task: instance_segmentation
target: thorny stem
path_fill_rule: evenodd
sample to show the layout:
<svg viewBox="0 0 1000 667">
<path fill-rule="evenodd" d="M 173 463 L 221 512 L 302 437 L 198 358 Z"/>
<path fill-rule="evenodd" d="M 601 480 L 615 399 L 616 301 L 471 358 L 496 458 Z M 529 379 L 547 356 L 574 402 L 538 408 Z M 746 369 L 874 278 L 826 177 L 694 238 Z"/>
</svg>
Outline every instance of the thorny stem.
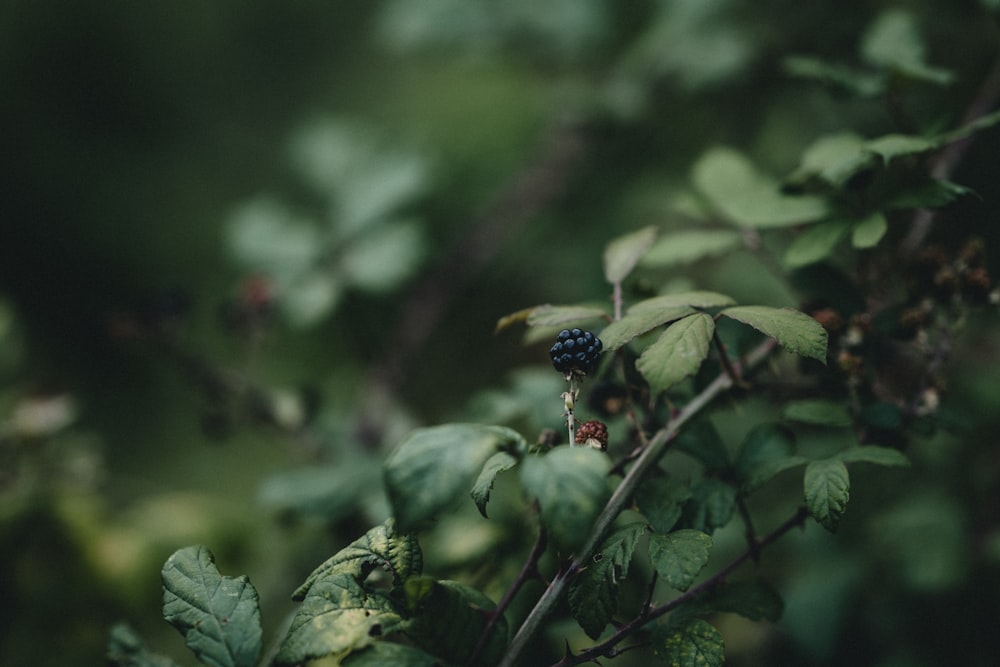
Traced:
<svg viewBox="0 0 1000 667">
<path fill-rule="evenodd" d="M 516 662 L 546 618 L 566 591 L 568 584 L 589 559 L 599 542 L 619 515 L 626 507 L 638 485 L 648 470 L 656 464 L 682 426 L 703 409 L 715 398 L 733 385 L 732 378 L 725 372 L 718 376 L 683 408 L 663 427 L 654 436 L 615 490 L 595 522 L 590 534 L 569 566 L 557 574 L 522 624 L 498 667 L 512 667 Z M 739 367 L 745 369 L 757 365 L 771 353 L 776 344 L 774 340 L 768 339 L 749 353 Z"/>
<path fill-rule="evenodd" d="M 540 526 L 539 534 L 525 563 L 515 579 L 494 610 L 492 610 L 486 626 L 481 635 L 469 660 L 469 664 L 476 664 L 481 654 L 488 642 L 498 622 L 503 616 L 517 594 L 530 579 L 542 579 L 538 569 L 538 563 L 547 547 L 547 532 L 544 526 Z"/>
<path fill-rule="evenodd" d="M 752 544 L 742 553 L 712 576 L 671 601 L 651 609 L 645 609 L 634 619 L 618 627 L 613 635 L 603 642 L 588 649 L 574 656 L 566 656 L 552 667 L 568 667 L 586 662 L 591 662 L 602 656 L 608 656 L 617 650 L 613 648 L 626 637 L 649 622 L 674 610 L 683 604 L 708 592 L 725 581 L 729 575 L 748 560 L 755 559 L 761 550 L 776 541 L 794 528 L 802 526 L 809 513 L 805 507 L 800 507 L 795 514 L 770 533 Z"/>
</svg>

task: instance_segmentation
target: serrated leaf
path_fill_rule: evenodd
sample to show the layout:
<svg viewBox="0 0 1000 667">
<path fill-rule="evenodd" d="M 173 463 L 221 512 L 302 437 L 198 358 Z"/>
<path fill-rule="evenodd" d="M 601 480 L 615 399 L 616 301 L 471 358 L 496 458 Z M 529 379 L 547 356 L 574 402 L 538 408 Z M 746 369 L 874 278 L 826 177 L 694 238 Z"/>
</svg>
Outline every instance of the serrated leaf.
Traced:
<svg viewBox="0 0 1000 667">
<path fill-rule="evenodd" d="M 176 662 L 169 658 L 150 651 L 134 629 L 124 623 L 117 623 L 110 629 L 106 655 L 109 665 L 116 667 L 178 667 Z"/>
<path fill-rule="evenodd" d="M 597 320 L 605 320 L 608 316 L 604 309 L 582 305 L 570 305 L 562 306 L 546 304 L 534 307 L 526 319 L 528 327 L 550 327 L 574 325 L 580 325 Z"/>
<path fill-rule="evenodd" d="M 813 318 L 801 312 L 792 309 L 761 306 L 738 306 L 723 310 L 720 314 L 742 322 L 773 338 L 780 344 L 791 352 L 826 363 L 826 355 L 828 335 L 825 329 Z"/>
<path fill-rule="evenodd" d="M 794 239 L 785 252 L 784 261 L 789 267 L 796 268 L 808 265 L 822 260 L 829 256 L 849 230 L 849 224 L 844 221 L 829 221 L 812 225 Z"/>
<path fill-rule="evenodd" d="M 184 635 L 186 644 L 203 663 L 216 667 L 248 667 L 255 665 L 261 650 L 261 631 L 258 594 L 246 576 L 232 577 L 222 576 L 216 567 L 212 553 L 204 546 L 192 546 L 180 549 L 171 555 L 162 568 L 164 618 Z"/>
<path fill-rule="evenodd" d="M 664 306 L 660 309 L 647 309 L 636 311 L 630 311 L 619 320 L 613 322 L 603 329 L 600 335 L 605 351 L 614 351 L 622 347 L 633 339 L 658 327 L 696 312 L 692 307 L 685 305 Z"/>
<path fill-rule="evenodd" d="M 691 497 L 691 489 L 687 484 L 668 477 L 652 477 L 644 480 L 637 489 L 635 496 L 635 501 L 639 510 L 654 529 L 661 533 L 666 533 L 673 529 L 683 513 L 683 503 Z"/>
<path fill-rule="evenodd" d="M 499 451 L 512 449 L 523 450 L 527 446 L 522 436 L 512 429 L 496 426 L 456 423 L 414 430 L 390 455 L 384 465 L 384 477 L 387 491 L 399 529 L 407 532 L 434 518 L 438 513 L 458 500 L 470 491 L 488 459 Z"/>
<path fill-rule="evenodd" d="M 281 644 L 275 660 L 278 665 L 294 665 L 312 659 L 334 654 L 342 657 L 371 645 L 379 637 L 403 629 L 404 621 L 385 592 L 366 590 L 353 575 L 346 572 L 338 572 L 319 578 L 313 583 L 296 613 Z"/>
<path fill-rule="evenodd" d="M 489 612 L 496 608 L 494 602 L 477 590 L 462 583 L 451 581 L 437 581 L 425 576 L 408 580 L 405 587 L 407 605 L 413 615 L 405 632 L 415 643 L 451 664 L 467 664 L 489 620 Z M 487 666 L 495 664 L 502 656 L 507 643 L 508 626 L 505 617 L 500 616 L 495 624 L 490 637 L 476 664 Z"/>
<path fill-rule="evenodd" d="M 646 267 L 664 268 L 687 264 L 706 258 L 718 256 L 743 246 L 742 235 L 737 231 L 729 229 L 699 230 L 692 229 L 672 233 L 658 239 L 640 261 L 640 265 Z"/>
<path fill-rule="evenodd" d="M 696 189 L 708 199 L 709 203 L 730 221 L 738 225 L 756 228 L 783 227 L 822 219 L 829 213 L 825 199 L 811 196 L 795 196 L 783 194 L 777 181 L 760 173 L 752 163 L 741 153 L 732 149 L 719 147 L 711 149 L 701 156 L 693 168 L 693 179 Z"/>
<path fill-rule="evenodd" d="M 798 422 L 823 426 L 840 427 L 849 426 L 853 423 L 853 419 L 846 405 L 840 402 L 818 399 L 806 399 L 789 402 L 782 411 L 782 415 L 785 419 Z"/>
<path fill-rule="evenodd" d="M 888 230 L 888 223 L 884 215 L 880 212 L 876 212 L 854 224 L 851 234 L 851 241 L 854 248 L 865 249 L 875 247 L 885 235 Z"/>
<path fill-rule="evenodd" d="M 793 433 L 783 427 L 772 424 L 760 424 L 752 429 L 741 442 L 734 468 L 738 479 L 745 485 L 750 480 L 756 477 L 759 470 L 777 461 L 785 459 L 795 454 L 795 438 Z"/>
<path fill-rule="evenodd" d="M 487 460 L 471 491 L 472 497 L 483 517 L 487 517 L 486 509 L 495 480 L 498 474 L 514 467 L 518 463 L 518 459 L 506 452 L 498 452 Z"/>
<path fill-rule="evenodd" d="M 661 577 L 672 587 L 681 591 L 687 590 L 707 563 L 713 543 L 711 537 L 700 530 L 684 529 L 668 533 L 655 533 L 650 536 L 649 547 L 649 555 L 653 565 Z"/>
<path fill-rule="evenodd" d="M 593 555 L 590 563 L 569 585 L 568 600 L 573 616 L 588 635 L 596 640 L 617 611 L 619 582 L 626 577 L 638 541 L 645 531 L 645 523 L 637 522 L 622 527 L 608 537 Z"/>
<path fill-rule="evenodd" d="M 750 620 L 757 621 L 765 620 L 776 623 L 781 617 L 784 607 L 783 599 L 770 585 L 760 578 L 742 581 L 725 583 L 712 589 L 709 593 L 695 600 L 691 606 L 685 605 L 685 613 L 698 614 L 716 613 L 721 612 L 738 614 Z"/>
<path fill-rule="evenodd" d="M 736 505 L 736 489 L 730 484 L 716 478 L 703 478 L 692 486 L 692 496 L 685 505 L 684 512 L 684 525 L 706 533 L 711 533 L 717 528 L 724 526 L 730 521 Z"/>
<path fill-rule="evenodd" d="M 652 392 L 657 393 L 664 391 L 697 371 L 708 354 L 715 327 L 713 317 L 704 313 L 696 313 L 676 321 L 668 327 L 658 340 L 645 349 L 636 363 L 636 367 L 649 384 Z"/>
<path fill-rule="evenodd" d="M 620 284 L 635 267 L 643 256 L 653 244 L 657 235 L 657 228 L 653 226 L 648 226 L 618 238 L 609 243 L 604 252 L 603 259 L 605 279 L 612 284 Z"/>
<path fill-rule="evenodd" d="M 567 555 L 584 542 L 593 523 L 610 495 L 607 482 L 607 474 L 610 468 L 610 461 L 605 453 L 589 448 L 564 446 L 558 447 L 543 455 L 529 456 L 522 461 L 521 480 L 526 492 L 539 501 L 541 518 L 555 544 Z"/>
<path fill-rule="evenodd" d="M 853 447 L 837 453 L 836 458 L 845 463 L 872 463 L 878 465 L 890 467 L 897 466 L 909 466 L 910 462 L 904 454 L 898 450 L 886 447 L 866 445 Z"/>
<path fill-rule="evenodd" d="M 637 302 L 628 309 L 628 313 L 638 313 L 655 312 L 677 306 L 688 306 L 696 308 L 710 308 L 734 305 L 735 301 L 731 297 L 717 292 L 700 290 L 661 295 Z"/>
<path fill-rule="evenodd" d="M 398 532 L 395 528 L 395 522 L 391 518 L 384 523 L 369 530 L 366 534 L 338 552 L 314 570 L 305 581 L 293 594 L 293 599 L 302 600 L 317 581 L 330 576 L 349 574 L 362 582 L 375 567 L 382 567 L 392 574 L 394 585 L 398 586 L 411 576 L 419 575 L 423 566 L 423 557 L 417 538 L 412 534 Z"/>
<path fill-rule="evenodd" d="M 662 629 L 658 628 L 654 634 L 653 645 L 654 654 L 670 667 L 721 667 L 725 659 L 724 641 L 720 632 L 708 622 L 696 617 L 687 617 L 676 623 L 672 623 Z"/>
<path fill-rule="evenodd" d="M 835 531 L 845 511 L 849 497 L 850 483 L 848 470 L 840 458 L 830 458 L 811 462 L 806 467 L 804 479 L 804 496 L 807 508 L 810 514 L 818 523 L 831 532 Z"/>
<path fill-rule="evenodd" d="M 436 658 L 420 649 L 402 644 L 390 642 L 377 642 L 362 650 L 353 652 L 339 663 L 344 667 L 385 667 L 389 665 L 393 667 L 438 667 L 440 664 Z"/>
</svg>

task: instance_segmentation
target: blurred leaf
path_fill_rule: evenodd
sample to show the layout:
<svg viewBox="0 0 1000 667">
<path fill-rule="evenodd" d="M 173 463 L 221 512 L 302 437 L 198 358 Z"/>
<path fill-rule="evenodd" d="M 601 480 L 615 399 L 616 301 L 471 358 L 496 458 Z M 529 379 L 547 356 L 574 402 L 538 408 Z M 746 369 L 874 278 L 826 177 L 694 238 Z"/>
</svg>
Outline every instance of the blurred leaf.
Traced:
<svg viewBox="0 0 1000 667">
<path fill-rule="evenodd" d="M 702 532 L 710 534 L 716 529 L 724 526 L 730 521 L 736 505 L 736 488 L 720 479 L 706 477 L 695 483 L 692 487 L 692 496 L 684 505 L 684 525 Z"/>
<path fill-rule="evenodd" d="M 691 605 L 685 605 L 685 612 L 692 614 L 716 613 L 720 612 L 735 613 L 754 621 L 765 620 L 776 623 L 782 615 L 784 604 L 780 595 L 763 579 L 755 578 L 749 580 L 734 582 L 726 582 L 719 586 L 713 587 L 706 595 L 696 598 Z"/>
<path fill-rule="evenodd" d="M 169 557 L 162 569 L 164 618 L 184 635 L 186 644 L 203 663 L 219 667 L 251 667 L 255 665 L 260 654 L 262 633 L 260 622 L 260 612 L 257 592 L 246 576 L 226 577 L 221 575 L 215 565 L 212 553 L 204 546 L 192 546 L 178 550 Z"/>
<path fill-rule="evenodd" d="M 807 509 L 812 517 L 825 528 L 831 532 L 835 531 L 845 511 L 849 497 L 850 483 L 848 470 L 840 458 L 830 458 L 811 462 L 806 467 L 804 479 L 804 495 Z"/>
<path fill-rule="evenodd" d="M 888 230 L 888 223 L 883 213 L 877 212 L 855 223 L 852 229 L 852 235 L 851 239 L 853 247 L 861 249 L 871 248 L 877 246 Z"/>
<path fill-rule="evenodd" d="M 785 252 L 784 261 L 790 268 L 797 268 L 823 260 L 830 255 L 841 240 L 847 234 L 849 227 L 848 223 L 839 220 L 819 223 L 809 227 L 802 233 L 796 236 Z"/>
<path fill-rule="evenodd" d="M 545 304 L 533 308 L 527 318 L 527 324 L 531 327 L 550 327 L 574 325 L 582 325 L 598 319 L 607 319 L 608 315 L 604 309 L 590 306 L 557 306 Z"/>
<path fill-rule="evenodd" d="M 129 625 L 122 623 L 118 623 L 111 628 L 107 648 L 107 656 L 108 664 L 114 667 L 177 667 L 177 663 L 167 657 L 151 652 L 136 632 Z"/>
<path fill-rule="evenodd" d="M 808 196 L 794 196 L 782 194 L 778 182 L 758 172 L 755 166 L 742 154 L 732 149 L 719 147 L 711 149 L 702 155 L 693 168 L 693 178 L 696 189 L 728 220 L 738 225 L 757 228 L 785 227 L 821 219 L 827 216 L 829 211 L 823 198 Z"/>
<path fill-rule="evenodd" d="M 659 627 L 654 631 L 653 644 L 654 653 L 664 663 L 673 667 L 721 667 L 725 659 L 725 650 L 722 636 L 716 628 L 706 621 L 693 617 L 686 617 L 676 623 L 671 623 L 664 627 Z"/>
<path fill-rule="evenodd" d="M 367 291 L 384 292 L 396 287 L 412 275 L 419 265 L 424 255 L 424 236 L 419 226 L 412 222 L 394 221 L 369 232 L 347 246 L 339 265 L 339 269 L 349 283 Z"/>
<path fill-rule="evenodd" d="M 909 466 L 910 462 L 906 456 L 898 450 L 886 447 L 866 445 L 849 448 L 838 453 L 835 457 L 845 463 L 856 463 L 860 462 L 871 463 L 883 466 Z"/>
<path fill-rule="evenodd" d="M 869 64 L 897 71 L 913 78 L 937 84 L 945 84 L 952 81 L 953 76 L 948 70 L 927 66 L 925 59 L 925 47 L 912 13 L 902 9 L 890 9 L 882 13 L 868 29 L 862 38 L 861 53 L 863 57 Z"/>
<path fill-rule="evenodd" d="M 840 427 L 849 426 L 853 423 L 853 419 L 847 407 L 841 402 L 822 399 L 808 399 L 788 402 L 782 412 L 783 417 L 788 420 L 817 425 Z"/>
<path fill-rule="evenodd" d="M 306 327 L 317 323 L 333 311 L 339 303 L 342 292 L 346 287 L 339 278 L 329 271 L 321 269 L 304 273 L 298 276 L 278 293 L 279 303 L 293 326 Z"/>
<path fill-rule="evenodd" d="M 911 185 L 891 194 L 882 205 L 885 210 L 920 208 L 937 208 L 942 207 L 962 197 L 975 194 L 973 190 L 955 183 L 943 180 L 927 180 Z"/>
<path fill-rule="evenodd" d="M 791 352 L 826 363 L 826 355 L 828 334 L 824 328 L 813 318 L 801 312 L 791 309 L 762 306 L 738 306 L 723 310 L 720 314 L 742 322 L 775 339 L 780 344 Z"/>
<path fill-rule="evenodd" d="M 280 665 L 292 665 L 333 654 L 343 657 L 356 650 L 363 649 L 376 641 L 378 636 L 385 636 L 402 629 L 405 623 L 387 595 L 380 591 L 368 591 L 348 572 L 332 572 L 314 582 L 294 616 L 274 661 Z"/>
<path fill-rule="evenodd" d="M 648 308 L 634 311 L 630 309 L 624 317 L 613 322 L 603 329 L 600 335 L 605 350 L 610 352 L 619 349 L 635 338 L 667 323 L 695 313 L 694 309 L 686 305 L 669 305 L 659 309 Z"/>
<path fill-rule="evenodd" d="M 707 563 L 713 543 L 711 537 L 700 530 L 684 529 L 668 533 L 654 533 L 650 535 L 649 548 L 649 555 L 653 565 L 659 574 L 671 587 L 681 591 L 687 590 Z"/>
<path fill-rule="evenodd" d="M 794 455 L 786 457 L 766 460 L 756 465 L 748 471 L 743 479 L 742 487 L 745 493 L 750 493 L 758 489 L 779 474 L 785 471 L 808 464 L 809 460 L 801 456 Z"/>
<path fill-rule="evenodd" d="M 627 576 L 635 548 L 639 539 L 645 533 L 645 525 L 642 521 L 626 525 L 608 536 L 592 557 L 592 562 L 570 583 L 568 599 L 573 616 L 591 639 L 597 639 L 617 611 L 619 582 Z"/>
<path fill-rule="evenodd" d="M 518 459 L 506 452 L 498 452 L 487 460 L 472 489 L 471 494 L 482 516 L 487 517 L 486 509 L 495 480 L 498 474 L 514 467 L 518 463 Z"/>
<path fill-rule="evenodd" d="M 615 239 L 607 245 L 603 257 L 604 273 L 606 281 L 612 284 L 620 284 L 636 266 L 655 241 L 658 231 L 656 226 L 648 226 Z"/>
<path fill-rule="evenodd" d="M 388 494 L 399 529 L 406 531 L 417 527 L 429 520 L 470 491 L 487 461 L 497 452 L 512 449 L 523 451 L 526 446 L 524 439 L 517 432 L 504 427 L 457 423 L 415 430 L 391 453 L 384 465 L 384 476 Z"/>
<path fill-rule="evenodd" d="M 409 580 L 406 584 L 407 604 L 413 615 L 405 631 L 413 641 L 451 664 L 467 664 L 489 620 L 489 612 L 495 609 L 495 604 L 486 596 L 472 587 L 453 581 L 437 581 L 429 577 L 420 577 Z M 500 616 L 477 663 L 486 666 L 492 665 L 499 661 L 507 642 L 508 627 L 505 617 Z"/>
<path fill-rule="evenodd" d="M 866 152 L 872 153 L 881 158 L 885 164 L 898 158 L 923 153 L 934 150 L 940 146 L 942 142 L 919 136 L 896 134 L 889 134 L 867 141 L 863 147 Z"/>
<path fill-rule="evenodd" d="M 344 667 L 385 667 L 390 665 L 394 667 L 438 667 L 439 663 L 435 657 L 417 648 L 401 644 L 379 641 L 361 650 L 351 652 L 350 655 L 339 662 Z"/>
<path fill-rule="evenodd" d="M 565 556 L 571 553 L 585 541 L 593 523 L 610 495 L 607 480 L 610 462 L 606 454 L 590 448 L 563 446 L 558 447 L 543 455 L 528 456 L 522 463 L 521 480 L 527 494 L 537 499 L 540 507 L 541 519 L 553 541 Z"/>
<path fill-rule="evenodd" d="M 703 464 L 706 470 L 712 472 L 720 472 L 728 470 L 730 466 L 730 457 L 725 443 L 717 430 L 709 419 L 696 419 L 685 427 L 676 437 L 673 446 L 676 451 L 684 452 Z"/>
<path fill-rule="evenodd" d="M 791 56 L 784 59 L 783 64 L 785 72 L 792 76 L 815 81 L 837 90 L 861 97 L 874 97 L 883 93 L 885 89 L 884 78 L 876 73 L 866 71 L 808 56 Z"/>
<path fill-rule="evenodd" d="M 517 323 L 526 323 L 531 314 L 538 308 L 534 307 L 525 308 L 501 317 L 497 322 L 495 326 L 494 332 L 498 333 Z"/>
<path fill-rule="evenodd" d="M 870 159 L 863 151 L 864 139 L 858 135 L 851 132 L 843 132 L 819 137 L 804 151 L 799 165 L 787 180 L 793 184 L 805 184 L 813 178 L 836 188 L 842 187 L 850 176 L 868 163 Z"/>
<path fill-rule="evenodd" d="M 284 471 L 270 476 L 261 484 L 257 495 L 258 503 L 267 511 L 279 514 L 293 514 L 299 516 L 317 516 L 334 522 L 354 511 L 360 500 L 380 484 L 381 471 L 379 462 L 372 458 L 355 457 L 349 465 L 310 467 Z"/>
<path fill-rule="evenodd" d="M 691 497 L 691 490 L 687 484 L 670 477 L 654 477 L 645 479 L 638 488 L 635 495 L 635 501 L 639 510 L 649 523 L 657 532 L 666 533 L 673 529 L 683 514 L 683 503 Z"/>
<path fill-rule="evenodd" d="M 422 552 L 415 536 L 407 533 L 398 533 L 391 518 L 383 524 L 370 529 L 366 534 L 338 552 L 314 570 L 302 585 L 298 587 L 292 596 L 295 601 L 304 599 L 312 587 L 324 578 L 347 574 L 362 582 L 375 567 L 381 567 L 391 572 L 394 586 L 399 586 L 409 578 L 420 574 L 423 566 Z"/>
<path fill-rule="evenodd" d="M 760 476 L 765 469 L 773 466 L 775 462 L 785 460 L 794 455 L 796 446 L 794 435 L 788 430 L 775 424 L 761 424 L 754 427 L 741 442 L 734 467 L 737 477 L 746 488 L 750 481 L 761 483 Z"/>
<path fill-rule="evenodd" d="M 719 256 L 743 246 L 743 241 L 739 232 L 731 229 L 715 229 L 713 230 L 685 230 L 662 235 L 642 258 L 640 262 L 641 266 L 655 268 L 671 268 L 675 266 L 689 264 L 706 258 Z"/>
<path fill-rule="evenodd" d="M 671 324 L 658 340 L 646 348 L 635 364 L 649 384 L 651 392 L 656 393 L 664 391 L 697 371 L 708 354 L 715 326 L 713 318 L 706 313 L 696 313 L 683 318 Z"/>
</svg>

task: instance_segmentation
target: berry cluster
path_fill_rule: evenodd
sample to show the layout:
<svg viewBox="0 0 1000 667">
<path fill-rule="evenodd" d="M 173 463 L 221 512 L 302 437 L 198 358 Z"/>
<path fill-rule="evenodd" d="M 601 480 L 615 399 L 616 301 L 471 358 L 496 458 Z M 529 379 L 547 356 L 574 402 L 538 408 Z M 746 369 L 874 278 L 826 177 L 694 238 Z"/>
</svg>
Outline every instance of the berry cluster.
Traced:
<svg viewBox="0 0 1000 667">
<path fill-rule="evenodd" d="M 590 332 L 575 328 L 571 330 L 563 330 L 558 334 L 556 343 L 550 348 L 550 355 L 553 365 L 557 371 L 567 374 L 574 372 L 585 374 L 592 373 L 597 367 L 603 346 L 600 340 Z"/>
</svg>

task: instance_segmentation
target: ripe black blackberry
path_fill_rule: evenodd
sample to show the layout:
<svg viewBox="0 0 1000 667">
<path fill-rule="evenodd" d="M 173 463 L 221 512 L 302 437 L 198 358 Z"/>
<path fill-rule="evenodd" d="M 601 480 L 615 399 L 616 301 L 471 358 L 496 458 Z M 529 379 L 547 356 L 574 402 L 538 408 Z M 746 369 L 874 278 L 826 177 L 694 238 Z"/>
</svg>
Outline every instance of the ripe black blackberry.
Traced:
<svg viewBox="0 0 1000 667">
<path fill-rule="evenodd" d="M 575 372 L 581 374 L 590 374 L 596 370 L 603 347 L 602 342 L 590 332 L 575 328 L 563 330 L 557 335 L 557 341 L 550 349 L 550 355 L 553 365 L 557 371 L 569 375 Z"/>
</svg>

